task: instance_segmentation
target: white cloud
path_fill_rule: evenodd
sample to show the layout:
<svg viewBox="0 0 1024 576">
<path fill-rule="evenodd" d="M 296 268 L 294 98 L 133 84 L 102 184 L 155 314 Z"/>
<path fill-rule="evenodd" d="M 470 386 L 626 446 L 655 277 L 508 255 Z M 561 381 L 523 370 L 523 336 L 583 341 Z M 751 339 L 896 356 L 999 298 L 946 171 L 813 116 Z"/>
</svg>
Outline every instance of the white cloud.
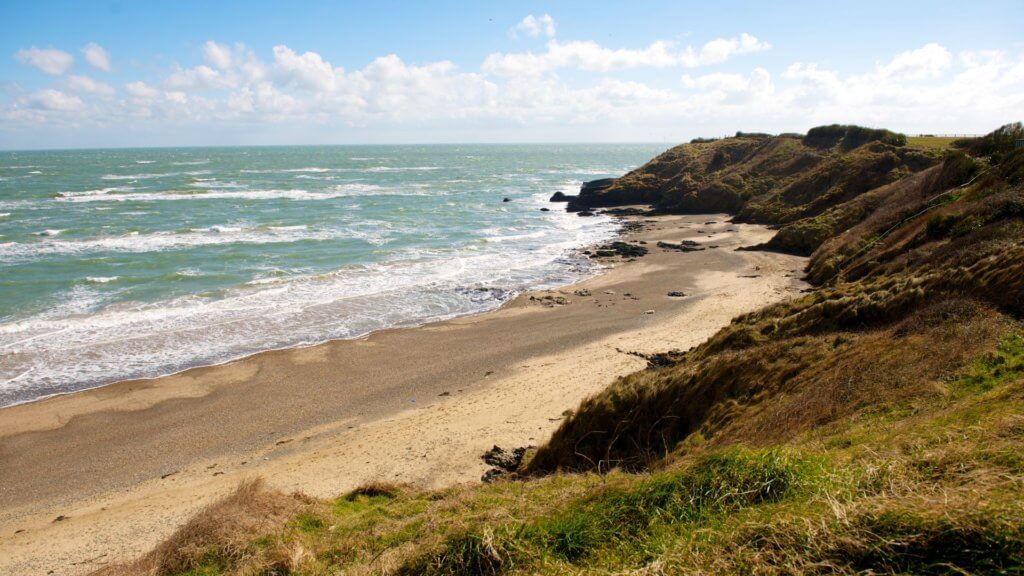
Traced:
<svg viewBox="0 0 1024 576">
<path fill-rule="evenodd" d="M 680 51 L 674 49 L 673 43 L 666 41 L 657 41 L 642 49 L 609 49 L 591 41 L 560 42 L 556 40 L 548 41 L 546 53 L 536 54 L 531 52 L 519 53 L 495 53 L 487 56 L 482 66 L 483 71 L 503 76 L 544 74 L 562 68 L 572 68 L 589 71 L 607 72 L 644 67 L 662 68 L 679 66 L 690 68 L 720 63 L 733 55 L 768 50 L 771 45 L 745 33 L 737 38 L 712 40 L 698 49 L 690 47 Z"/>
<path fill-rule="evenodd" d="M 165 81 L 166 86 L 173 89 L 192 89 L 207 90 L 231 87 L 234 81 L 225 77 L 219 72 L 205 65 L 200 65 L 190 69 L 176 69 Z"/>
<path fill-rule="evenodd" d="M 114 95 L 115 91 L 110 85 L 85 76 L 72 75 L 67 77 L 65 84 L 69 90 L 76 92 L 88 94 L 92 94 L 104 97 L 110 97 Z"/>
<path fill-rule="evenodd" d="M 184 92 L 178 91 L 168 91 L 164 93 L 165 100 L 178 104 L 186 104 L 188 101 L 188 97 Z"/>
<path fill-rule="evenodd" d="M 131 96 L 138 99 L 156 99 L 160 94 L 159 90 L 141 81 L 135 81 L 125 85 L 125 91 Z"/>
<path fill-rule="evenodd" d="M 308 51 L 300 55 L 285 45 L 278 45 L 273 47 L 275 67 L 285 82 L 313 91 L 329 91 L 333 89 L 335 84 L 335 71 L 329 62 L 324 61 L 318 53 Z"/>
<path fill-rule="evenodd" d="M 950 67 L 953 59 L 951 54 L 947 49 L 936 43 L 930 43 L 920 48 L 899 54 L 888 63 L 878 68 L 879 75 L 890 78 L 895 77 L 901 77 L 911 79 L 934 78 L 939 76 Z"/>
<path fill-rule="evenodd" d="M 81 49 L 87 62 L 93 67 L 106 72 L 111 71 L 110 57 L 108 52 L 102 47 L 95 43 L 91 42 Z"/>
<path fill-rule="evenodd" d="M 689 48 L 681 57 L 681 64 L 687 67 L 694 67 L 715 64 L 723 62 L 733 55 L 758 52 L 767 50 L 771 48 L 771 44 L 759 40 L 755 37 L 746 33 L 742 33 L 739 38 L 724 39 L 720 38 L 708 42 L 702 46 L 698 53 Z"/>
<path fill-rule="evenodd" d="M 545 13 L 538 18 L 531 14 L 525 17 L 514 27 L 509 31 L 510 37 L 516 38 L 520 32 L 531 37 L 537 37 L 542 34 L 549 38 L 553 38 L 556 32 L 554 20 L 551 16 Z"/>
<path fill-rule="evenodd" d="M 222 70 L 226 69 L 230 67 L 233 59 L 231 49 L 224 45 L 216 43 L 212 40 L 208 40 L 204 45 L 203 50 L 203 54 L 206 61 L 215 67 Z"/>
<path fill-rule="evenodd" d="M 50 111 L 64 112 L 77 110 L 83 107 L 83 101 L 78 97 L 73 95 L 69 95 L 57 90 L 51 89 L 45 89 L 31 93 L 26 97 L 25 102 L 29 107 Z"/>
<path fill-rule="evenodd" d="M 64 73 L 74 64 L 74 57 L 69 53 L 56 49 L 42 49 L 32 46 L 31 48 L 19 50 L 15 55 L 20 62 L 30 65 L 48 74 L 55 75 L 59 75 Z"/>
</svg>

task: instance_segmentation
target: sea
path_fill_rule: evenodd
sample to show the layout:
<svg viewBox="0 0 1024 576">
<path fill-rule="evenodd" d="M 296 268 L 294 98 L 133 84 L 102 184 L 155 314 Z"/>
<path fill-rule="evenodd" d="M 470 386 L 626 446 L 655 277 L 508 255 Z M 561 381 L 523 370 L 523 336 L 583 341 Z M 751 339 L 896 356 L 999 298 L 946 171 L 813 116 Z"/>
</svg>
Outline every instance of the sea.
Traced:
<svg viewBox="0 0 1024 576">
<path fill-rule="evenodd" d="M 596 273 L 596 265 L 578 255 L 579 248 L 613 237 L 618 227 L 608 216 L 580 217 L 547 200 L 555 192 L 575 193 L 582 181 L 624 174 L 665 148 L 657 144 L 570 145 L 430 145 L 184 148 L 0 152 L 0 407 L 128 379 L 155 377 L 197 366 L 221 363 L 260 351 L 363 336 L 376 330 L 413 325 L 491 310 L 522 291 L 568 284 Z"/>
</svg>

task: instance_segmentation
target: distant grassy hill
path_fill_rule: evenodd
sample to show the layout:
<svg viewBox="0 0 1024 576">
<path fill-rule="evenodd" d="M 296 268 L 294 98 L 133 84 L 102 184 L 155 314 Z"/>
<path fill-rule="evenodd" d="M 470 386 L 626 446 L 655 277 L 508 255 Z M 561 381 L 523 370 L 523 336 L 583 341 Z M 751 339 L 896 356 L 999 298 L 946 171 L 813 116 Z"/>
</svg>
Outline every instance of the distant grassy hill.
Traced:
<svg viewBox="0 0 1024 576">
<path fill-rule="evenodd" d="M 571 201 L 572 208 L 648 203 L 667 212 L 730 211 L 741 221 L 772 223 L 780 230 L 764 248 L 808 254 L 812 293 L 740 317 L 692 351 L 668 353 L 669 365 L 629 374 L 585 402 L 527 462 L 516 480 L 438 491 L 375 484 L 329 502 L 289 496 L 250 485 L 197 517 L 162 546 L 130 567 L 109 568 L 104 573 L 205 574 L 869 574 L 1024 574 L 1024 150 L 1012 147 L 1024 129 L 1013 123 L 981 138 L 958 141 L 947 150 L 916 146 L 897 133 L 846 126 L 819 127 L 804 135 L 748 135 L 675 147 L 608 186 Z"/>
</svg>

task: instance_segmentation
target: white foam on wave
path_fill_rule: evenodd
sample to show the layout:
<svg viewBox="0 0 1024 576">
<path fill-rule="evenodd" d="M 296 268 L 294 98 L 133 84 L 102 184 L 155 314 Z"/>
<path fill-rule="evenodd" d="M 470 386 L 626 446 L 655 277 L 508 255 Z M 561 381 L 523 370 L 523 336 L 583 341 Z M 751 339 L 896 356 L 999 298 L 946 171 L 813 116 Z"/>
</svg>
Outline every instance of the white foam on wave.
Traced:
<svg viewBox="0 0 1024 576">
<path fill-rule="evenodd" d="M 37 233 L 38 236 L 50 237 L 59 235 L 66 230 L 63 229 L 47 229 Z"/>
<path fill-rule="evenodd" d="M 136 160 L 135 163 L 138 164 L 150 164 L 155 163 L 155 160 Z"/>
<path fill-rule="evenodd" d="M 285 199 L 302 201 L 323 200 L 346 197 L 377 194 L 402 195 L 401 191 L 370 184 L 350 183 L 335 186 L 325 191 L 310 191 L 303 189 L 276 189 L 260 190 L 256 189 L 224 190 L 213 188 L 201 191 L 178 191 L 117 193 L 107 192 L 59 194 L 57 200 L 71 202 L 94 202 L 99 201 L 114 202 L 137 201 L 174 201 L 227 199 L 250 200 L 264 200 Z"/>
<path fill-rule="evenodd" d="M 418 171 L 432 171 L 441 169 L 441 167 L 435 166 L 422 166 L 402 167 L 380 166 L 361 169 L 357 169 L 357 171 L 374 172 L 395 172 Z"/>
<path fill-rule="evenodd" d="M 546 204 L 546 192 L 526 199 L 531 212 L 518 220 L 520 229 L 497 228 L 502 241 L 447 245 L 436 248 L 409 247 L 388 253 L 386 261 L 368 265 L 352 265 L 328 274 L 256 278 L 218 297 L 187 296 L 156 303 L 109 306 L 91 313 L 37 316 L 0 325 L 0 352 L 6 360 L 0 367 L 0 405 L 117 380 L 171 373 L 191 366 L 221 362 L 263 350 L 304 345 L 331 339 L 359 337 L 376 330 L 423 323 L 495 308 L 518 290 L 568 283 L 592 272 L 592 263 L 571 259 L 571 250 L 612 237 L 617 226 L 608 217 L 581 218 L 559 211 L 541 213 L 535 209 Z M 183 238 L 207 241 L 249 234 L 307 236 L 318 232 L 283 225 L 281 230 L 261 229 L 227 233 L 197 232 L 104 240 L 125 249 L 139 244 L 174 242 Z M 385 226 L 366 225 L 363 232 Z"/>
<path fill-rule="evenodd" d="M 87 276 L 85 279 L 86 282 L 102 284 L 113 282 L 119 279 L 119 276 L 102 277 L 100 276 Z"/>
<path fill-rule="evenodd" d="M 239 183 L 235 181 L 220 181 L 214 178 L 197 178 L 195 181 L 189 184 L 190 187 L 208 189 L 246 189 L 249 187 L 245 184 Z"/>
<path fill-rule="evenodd" d="M 117 174 L 107 174 L 100 177 L 101 180 L 113 181 L 130 180 L 137 180 L 158 179 L 183 175 L 192 176 L 208 175 L 212 172 L 208 170 L 201 170 L 197 171 L 178 172 L 156 173 L 145 173 L 121 175 Z"/>
<path fill-rule="evenodd" d="M 84 240 L 46 240 L 25 243 L 11 242 L 0 244 L 0 262 L 17 262 L 47 255 L 76 255 L 100 252 L 143 253 L 221 244 L 254 244 L 287 243 L 308 240 L 328 240 L 346 236 L 348 232 L 340 230 L 321 230 L 307 231 L 305 227 L 261 227 L 249 228 L 227 225 L 218 225 L 184 232 L 163 231 L 144 234 L 134 232 L 118 236 L 102 237 Z"/>
<path fill-rule="evenodd" d="M 306 167 L 304 168 L 274 169 L 243 169 L 238 171 L 241 173 L 266 174 L 281 173 L 320 173 L 329 172 L 336 169 L 319 167 Z"/>
<path fill-rule="evenodd" d="M 170 162 L 171 165 L 181 166 L 196 165 L 204 165 L 209 163 L 211 161 L 208 159 L 204 159 L 202 160 Z"/>
</svg>

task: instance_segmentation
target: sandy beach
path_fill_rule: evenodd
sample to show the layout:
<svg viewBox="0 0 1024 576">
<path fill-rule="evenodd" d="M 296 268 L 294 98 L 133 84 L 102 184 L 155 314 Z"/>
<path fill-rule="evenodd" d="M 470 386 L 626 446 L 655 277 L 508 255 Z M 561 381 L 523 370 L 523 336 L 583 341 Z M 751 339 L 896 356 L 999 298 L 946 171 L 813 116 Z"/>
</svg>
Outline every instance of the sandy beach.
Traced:
<svg viewBox="0 0 1024 576">
<path fill-rule="evenodd" d="M 521 295 L 497 311 L 414 328 L 381 331 L 359 340 L 335 341 L 304 348 L 267 352 L 222 365 L 195 369 L 159 379 L 124 382 L 0 410 L 0 574 L 79 574 L 147 550 L 203 505 L 226 493 L 243 478 L 261 476 L 275 487 L 329 497 L 371 480 L 401 481 L 431 487 L 478 481 L 487 467 L 478 457 L 494 444 L 509 448 L 542 443 L 581 399 L 605 387 L 614 378 L 643 367 L 645 360 L 633 354 L 685 349 L 702 341 L 737 315 L 799 293 L 804 258 L 734 249 L 767 241 L 774 233 L 763 226 L 732 224 L 720 215 L 629 217 L 644 227 L 624 234 L 624 241 L 644 242 L 650 253 L 633 261 L 613 257 L 602 274 L 570 287 Z M 656 247 L 658 240 L 675 242 L 697 240 L 706 250 L 687 252 Z"/>
</svg>

